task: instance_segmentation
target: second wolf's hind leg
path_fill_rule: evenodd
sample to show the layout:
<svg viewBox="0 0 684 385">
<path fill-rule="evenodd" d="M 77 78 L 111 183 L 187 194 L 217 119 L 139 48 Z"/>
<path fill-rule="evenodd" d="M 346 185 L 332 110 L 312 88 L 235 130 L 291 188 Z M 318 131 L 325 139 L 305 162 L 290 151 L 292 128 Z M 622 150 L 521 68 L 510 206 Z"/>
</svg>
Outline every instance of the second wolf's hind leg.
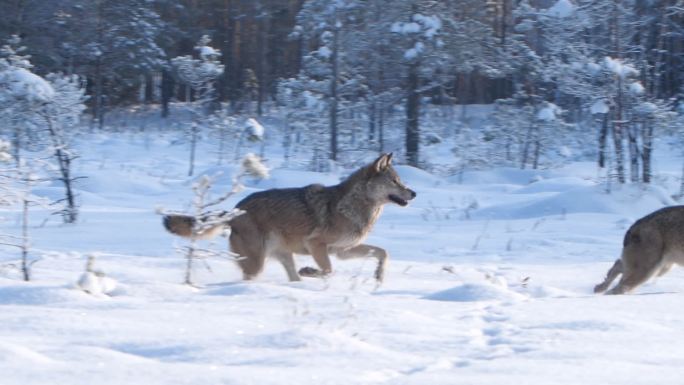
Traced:
<svg viewBox="0 0 684 385">
<path fill-rule="evenodd" d="M 337 257 L 341 259 L 362 258 L 367 258 L 372 257 L 378 259 L 378 264 L 374 276 L 378 282 L 382 282 L 384 278 L 385 269 L 389 257 L 387 251 L 379 247 L 365 244 L 361 244 L 351 248 L 337 252 Z"/>
<path fill-rule="evenodd" d="M 666 263 L 664 264 L 663 264 L 659 271 L 658 270 L 657 276 L 660 277 L 664 275 L 668 272 L 670 271 L 674 264 L 672 263 Z"/>
<path fill-rule="evenodd" d="M 242 270 L 244 280 L 251 280 L 255 278 L 263 270 L 265 259 L 264 255 L 251 256 L 246 256 L 240 255 L 241 259 L 238 260 L 238 264 Z"/>
<path fill-rule="evenodd" d="M 609 270 L 605 279 L 603 282 L 595 286 L 594 293 L 601 293 L 605 291 L 619 274 L 623 273 L 623 267 L 621 259 L 617 259 L 613 265 Z"/>
<path fill-rule="evenodd" d="M 663 248 L 659 238 L 654 239 L 647 239 L 646 242 L 640 242 L 634 245 L 629 245 L 625 247 L 622 257 L 623 269 L 622 277 L 616 286 L 607 292 L 607 294 L 623 294 L 631 291 L 661 271 L 663 267 Z"/>
<path fill-rule="evenodd" d="M 284 252 L 280 252 L 273 255 L 281 262 L 287 274 L 290 281 L 302 281 L 296 269 L 294 258 L 292 253 Z"/>
<path fill-rule="evenodd" d="M 659 271 L 660 266 L 652 266 L 647 268 L 632 271 L 628 274 L 624 272 L 620 281 L 613 289 L 609 290 L 606 294 L 623 294 L 628 293 L 634 289 L 638 286 L 644 283 Z"/>
<path fill-rule="evenodd" d="M 263 246 L 263 241 L 260 236 L 258 230 L 248 218 L 237 217 L 238 220 L 232 228 L 230 238 L 229 237 L 231 251 L 239 256 L 237 263 L 243 272 L 243 279 L 248 280 L 254 279 L 263 269 L 266 255 Z"/>
</svg>

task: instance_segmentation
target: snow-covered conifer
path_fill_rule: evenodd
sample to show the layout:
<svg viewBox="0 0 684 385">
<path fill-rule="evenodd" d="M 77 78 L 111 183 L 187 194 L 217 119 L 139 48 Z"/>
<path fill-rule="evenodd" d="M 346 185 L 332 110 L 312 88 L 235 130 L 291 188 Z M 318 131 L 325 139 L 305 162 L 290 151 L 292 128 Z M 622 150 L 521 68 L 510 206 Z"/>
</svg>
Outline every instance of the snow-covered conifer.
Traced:
<svg viewBox="0 0 684 385">
<path fill-rule="evenodd" d="M 190 106 L 193 116 L 193 120 L 190 126 L 190 162 L 188 175 L 193 175 L 194 171 L 196 146 L 199 139 L 200 129 L 200 125 L 208 117 L 211 104 L 214 100 L 214 83 L 219 76 L 223 73 L 224 67 L 219 60 L 221 55 L 220 51 L 210 46 L 211 39 L 207 35 L 203 35 L 200 39 L 195 47 L 199 59 L 195 59 L 191 55 L 181 56 L 171 59 L 172 66 L 179 80 L 195 92 L 195 101 Z"/>
</svg>

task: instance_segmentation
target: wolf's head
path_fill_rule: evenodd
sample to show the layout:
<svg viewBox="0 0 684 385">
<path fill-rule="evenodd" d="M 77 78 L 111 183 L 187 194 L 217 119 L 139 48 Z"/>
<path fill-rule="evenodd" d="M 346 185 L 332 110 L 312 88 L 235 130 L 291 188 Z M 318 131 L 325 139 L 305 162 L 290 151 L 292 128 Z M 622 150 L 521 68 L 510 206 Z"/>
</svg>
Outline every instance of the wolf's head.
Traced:
<svg viewBox="0 0 684 385">
<path fill-rule="evenodd" d="M 383 154 L 368 166 L 367 179 L 367 191 L 369 195 L 374 201 L 383 203 L 392 202 L 405 207 L 410 199 L 411 200 L 416 197 L 416 193 L 404 185 L 399 176 L 391 164 L 392 158 L 392 153 L 387 154 Z"/>
</svg>

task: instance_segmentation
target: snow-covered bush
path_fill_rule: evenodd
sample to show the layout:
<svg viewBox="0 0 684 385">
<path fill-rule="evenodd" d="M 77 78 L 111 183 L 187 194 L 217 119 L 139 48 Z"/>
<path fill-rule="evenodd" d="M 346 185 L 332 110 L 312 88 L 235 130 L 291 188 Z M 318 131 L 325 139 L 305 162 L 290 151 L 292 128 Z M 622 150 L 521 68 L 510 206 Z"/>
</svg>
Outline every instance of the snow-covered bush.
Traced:
<svg viewBox="0 0 684 385">
<path fill-rule="evenodd" d="M 102 270 L 97 270 L 93 267 L 96 259 L 96 255 L 88 255 L 84 273 L 79 278 L 77 285 L 80 289 L 87 293 L 95 296 L 108 295 L 115 291 L 118 282 L 112 278 L 107 276 Z"/>
<path fill-rule="evenodd" d="M 85 107 L 85 89 L 78 76 L 68 76 L 57 74 L 49 74 L 44 78 L 31 72 L 32 67 L 28 56 L 20 56 L 24 48 L 19 46 L 20 39 L 13 36 L 0 52 L 0 107 L 0 120 L 5 122 L 10 129 L 13 148 L 13 156 L 18 167 L 23 159 L 22 150 L 30 143 L 33 149 L 45 149 L 53 155 L 57 163 L 58 179 L 65 185 L 66 208 L 62 215 L 66 223 L 76 222 L 78 212 L 73 187 L 72 162 L 76 157 L 71 148 L 72 139 L 76 136 L 77 125 Z"/>
<path fill-rule="evenodd" d="M 24 280 L 28 281 L 32 278 L 31 269 L 33 264 L 41 258 L 32 258 L 31 253 L 30 228 L 29 216 L 31 208 L 37 206 L 46 208 L 51 204 L 48 199 L 33 194 L 32 189 L 37 183 L 45 181 L 37 174 L 45 168 L 42 161 L 34 159 L 23 159 L 16 165 L 11 165 L 10 146 L 9 142 L 0 141 L 0 158 L 5 165 L 0 167 L 0 204 L 17 207 L 21 210 L 20 231 L 19 235 L 11 234 L 0 234 L 0 244 L 17 248 L 20 250 L 21 257 L 18 263 L 9 263 L 8 266 L 20 271 Z"/>
</svg>

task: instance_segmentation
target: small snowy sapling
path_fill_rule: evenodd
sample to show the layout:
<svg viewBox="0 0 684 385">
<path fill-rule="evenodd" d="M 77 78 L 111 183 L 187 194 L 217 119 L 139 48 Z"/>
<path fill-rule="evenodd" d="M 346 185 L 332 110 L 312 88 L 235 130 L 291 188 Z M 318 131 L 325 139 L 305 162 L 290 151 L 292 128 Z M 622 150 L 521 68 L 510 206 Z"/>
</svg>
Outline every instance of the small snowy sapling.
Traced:
<svg viewBox="0 0 684 385">
<path fill-rule="evenodd" d="M 192 273 L 194 260 L 200 260 L 205 261 L 209 258 L 220 257 L 234 259 L 235 255 L 227 251 L 217 251 L 207 248 L 201 247 L 198 242 L 200 240 L 213 238 L 217 233 L 226 230 L 229 221 L 244 212 L 238 209 L 226 210 L 217 210 L 216 207 L 243 189 L 241 179 L 246 176 L 250 176 L 260 179 L 268 178 L 270 172 L 258 156 L 250 153 L 243 158 L 241 165 L 241 171 L 232 179 L 232 188 L 224 195 L 216 199 L 211 199 L 211 190 L 217 177 L 203 176 L 193 185 L 194 196 L 192 213 L 188 213 L 158 209 L 159 214 L 165 215 L 165 221 L 171 215 L 190 224 L 191 232 L 187 237 L 190 241 L 189 245 L 180 248 L 186 259 L 186 266 L 184 284 L 194 285 Z"/>
</svg>

